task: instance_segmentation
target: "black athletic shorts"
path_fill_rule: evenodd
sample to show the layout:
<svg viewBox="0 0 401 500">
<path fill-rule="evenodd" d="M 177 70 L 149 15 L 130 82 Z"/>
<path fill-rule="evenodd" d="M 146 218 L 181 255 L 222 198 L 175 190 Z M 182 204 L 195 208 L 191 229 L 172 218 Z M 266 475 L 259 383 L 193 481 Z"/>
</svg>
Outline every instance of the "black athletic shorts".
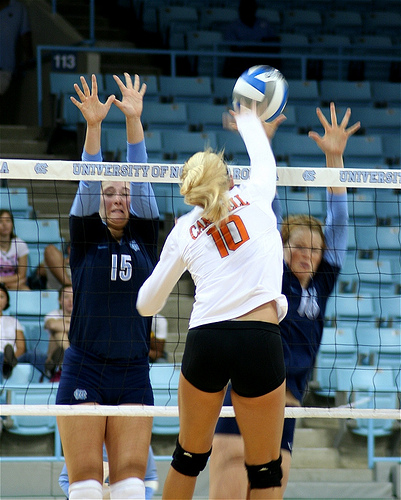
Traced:
<svg viewBox="0 0 401 500">
<path fill-rule="evenodd" d="M 200 390 L 211 393 L 221 391 L 231 379 L 232 389 L 241 397 L 258 397 L 273 391 L 285 381 L 285 369 L 280 331 L 278 325 L 260 321 L 238 321 L 234 320 L 209 324 L 194 328 L 189 330 L 182 362 L 182 372 L 185 378 L 193 385 Z"/>
</svg>

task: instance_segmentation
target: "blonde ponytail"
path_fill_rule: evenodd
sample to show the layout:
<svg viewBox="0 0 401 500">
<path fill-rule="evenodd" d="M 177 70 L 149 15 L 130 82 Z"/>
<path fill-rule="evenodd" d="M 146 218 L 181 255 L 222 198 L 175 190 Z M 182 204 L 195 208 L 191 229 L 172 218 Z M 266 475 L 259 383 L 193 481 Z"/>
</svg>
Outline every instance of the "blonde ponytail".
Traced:
<svg viewBox="0 0 401 500">
<path fill-rule="evenodd" d="M 217 223 L 228 215 L 229 209 L 229 200 L 227 192 L 229 188 L 230 180 L 227 170 L 227 166 L 223 158 L 223 152 L 215 153 L 210 149 L 205 150 L 207 151 L 195 153 L 184 165 L 181 180 L 182 183 L 180 191 L 185 199 L 185 203 L 189 205 L 202 207 L 204 209 L 203 216 L 212 222 Z"/>
</svg>

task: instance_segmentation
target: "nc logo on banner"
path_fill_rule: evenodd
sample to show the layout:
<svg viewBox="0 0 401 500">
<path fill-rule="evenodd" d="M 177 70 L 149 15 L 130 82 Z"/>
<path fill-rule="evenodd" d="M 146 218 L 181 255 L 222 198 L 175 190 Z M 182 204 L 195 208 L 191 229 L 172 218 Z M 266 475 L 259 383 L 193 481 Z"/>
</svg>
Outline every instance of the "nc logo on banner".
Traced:
<svg viewBox="0 0 401 500">
<path fill-rule="evenodd" d="M 315 178 L 316 174 L 315 170 L 305 170 L 302 175 L 304 181 L 315 181 Z"/>
<path fill-rule="evenodd" d="M 34 168 L 35 172 L 38 174 L 46 174 L 48 169 L 48 165 L 45 163 L 37 163 Z"/>
</svg>

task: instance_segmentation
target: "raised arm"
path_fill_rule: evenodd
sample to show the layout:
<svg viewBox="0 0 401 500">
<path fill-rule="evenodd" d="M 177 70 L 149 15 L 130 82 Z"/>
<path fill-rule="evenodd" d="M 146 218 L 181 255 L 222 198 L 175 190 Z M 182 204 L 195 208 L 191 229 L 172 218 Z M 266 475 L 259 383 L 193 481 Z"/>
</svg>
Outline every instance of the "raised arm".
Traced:
<svg viewBox="0 0 401 500">
<path fill-rule="evenodd" d="M 146 90 L 146 83 L 140 84 L 140 77 L 136 74 L 133 82 L 129 73 L 124 73 L 126 81 L 125 85 L 118 76 L 114 75 L 114 78 L 122 94 L 122 100 L 115 99 L 114 103 L 124 114 L 126 118 L 127 150 L 127 162 L 146 163 L 148 159 L 144 138 L 143 125 L 142 127 L 141 116 L 143 108 L 143 100 Z M 150 182 L 145 183 L 131 183 L 131 212 L 139 217 L 150 218 L 155 218 L 159 217 L 159 213 L 155 197 Z"/>
<path fill-rule="evenodd" d="M 325 227 L 326 250 L 324 256 L 325 260 L 341 268 L 344 261 L 347 247 L 348 225 L 347 191 L 345 187 L 328 187 L 327 192 L 327 213 Z M 317 115 L 324 128 L 325 133 L 323 137 L 313 131 L 309 132 L 309 136 L 313 139 L 324 153 L 326 157 L 326 166 L 330 168 L 344 168 L 343 154 L 349 137 L 355 133 L 360 127 L 360 122 L 356 123 L 347 129 L 351 113 L 350 107 L 348 108 L 340 124 L 337 123 L 337 115 L 333 101 L 330 105 L 331 125 L 327 120 L 320 109 L 321 108 L 317 108 Z"/>
</svg>

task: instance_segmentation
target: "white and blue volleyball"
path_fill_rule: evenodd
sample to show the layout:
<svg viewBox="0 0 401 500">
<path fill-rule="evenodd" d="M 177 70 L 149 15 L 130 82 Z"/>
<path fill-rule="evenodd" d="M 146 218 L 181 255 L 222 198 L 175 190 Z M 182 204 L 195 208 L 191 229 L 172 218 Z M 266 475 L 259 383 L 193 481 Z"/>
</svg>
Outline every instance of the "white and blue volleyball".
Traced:
<svg viewBox="0 0 401 500">
<path fill-rule="evenodd" d="M 250 68 L 243 73 L 237 80 L 234 86 L 232 97 L 234 110 L 239 105 L 240 101 L 245 106 L 251 108 L 253 102 L 256 102 L 256 107 L 257 113 L 261 120 L 266 121 L 272 121 L 283 112 L 288 98 L 288 84 L 281 72 L 274 68 L 267 65 L 258 65 Z"/>
</svg>

